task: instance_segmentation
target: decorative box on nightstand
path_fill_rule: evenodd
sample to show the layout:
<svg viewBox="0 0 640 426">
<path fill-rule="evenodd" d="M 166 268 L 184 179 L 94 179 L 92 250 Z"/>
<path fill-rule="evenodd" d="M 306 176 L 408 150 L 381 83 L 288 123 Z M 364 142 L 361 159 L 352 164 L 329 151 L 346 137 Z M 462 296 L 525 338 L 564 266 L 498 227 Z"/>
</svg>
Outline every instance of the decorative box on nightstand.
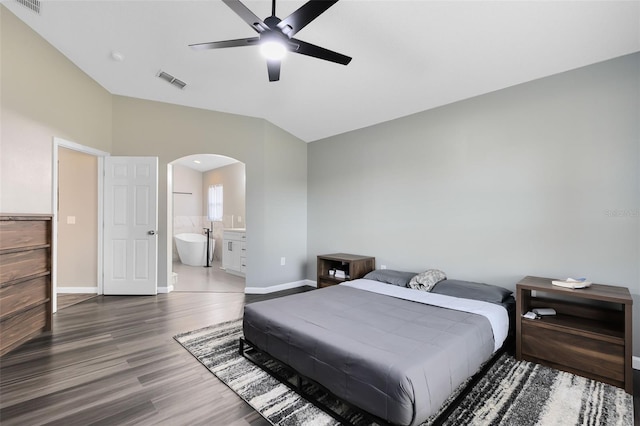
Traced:
<svg viewBox="0 0 640 426">
<path fill-rule="evenodd" d="M 329 286 L 339 284 L 345 281 L 361 278 L 369 272 L 375 269 L 375 257 L 364 256 L 340 253 L 335 254 L 321 255 L 317 257 L 317 287 L 320 288 Z M 337 271 L 342 271 L 344 274 Z"/>
<path fill-rule="evenodd" d="M 516 359 L 535 362 L 607 383 L 622 388 L 629 394 L 633 394 L 632 353 L 632 298 L 627 288 L 596 284 L 584 289 L 570 289 L 552 285 L 550 278 L 526 277 L 516 285 Z M 523 318 L 522 315 L 535 308 L 554 308 L 557 314 L 536 319 Z"/>
</svg>

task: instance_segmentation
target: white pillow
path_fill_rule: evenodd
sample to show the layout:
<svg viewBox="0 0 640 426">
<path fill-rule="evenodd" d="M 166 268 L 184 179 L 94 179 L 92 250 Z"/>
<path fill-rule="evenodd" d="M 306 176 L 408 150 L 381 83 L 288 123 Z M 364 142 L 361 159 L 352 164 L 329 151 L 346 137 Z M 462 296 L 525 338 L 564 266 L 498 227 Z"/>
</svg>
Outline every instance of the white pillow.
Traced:
<svg viewBox="0 0 640 426">
<path fill-rule="evenodd" d="M 443 271 L 436 269 L 429 269 L 413 277 L 407 285 L 407 287 L 414 289 L 428 292 L 439 282 L 446 279 L 446 275 Z"/>
</svg>

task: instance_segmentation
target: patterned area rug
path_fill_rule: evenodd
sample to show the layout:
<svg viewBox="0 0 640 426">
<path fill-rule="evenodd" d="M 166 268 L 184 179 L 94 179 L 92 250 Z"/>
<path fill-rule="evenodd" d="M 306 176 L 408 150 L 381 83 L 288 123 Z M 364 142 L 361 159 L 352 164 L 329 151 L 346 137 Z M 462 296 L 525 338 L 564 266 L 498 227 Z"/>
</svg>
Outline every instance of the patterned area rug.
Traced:
<svg viewBox="0 0 640 426">
<path fill-rule="evenodd" d="M 528 362 L 519 362 L 505 353 L 472 389 L 459 406 L 445 421 L 444 425 L 542 425 L 633 425 L 633 404 L 632 397 L 619 388 Z M 340 423 L 254 364 L 240 355 L 238 339 L 242 336 L 241 319 L 177 335 L 175 339 L 215 375 L 255 409 L 272 424 L 280 426 L 294 425 L 309 426 L 336 425 Z M 356 425 L 369 425 L 366 420 L 319 390 L 310 387 L 305 390 L 318 397 Z M 269 368 L 290 378 L 289 373 L 276 363 L 265 360 Z M 435 416 L 424 424 L 430 425 Z"/>
<path fill-rule="evenodd" d="M 529 362 L 516 360 L 511 356 L 504 354 L 479 382 L 472 389 L 460 405 L 444 423 L 446 425 L 538 425 L 542 426 L 593 425 L 633 425 L 633 397 L 620 389 L 613 386 Z"/>
</svg>

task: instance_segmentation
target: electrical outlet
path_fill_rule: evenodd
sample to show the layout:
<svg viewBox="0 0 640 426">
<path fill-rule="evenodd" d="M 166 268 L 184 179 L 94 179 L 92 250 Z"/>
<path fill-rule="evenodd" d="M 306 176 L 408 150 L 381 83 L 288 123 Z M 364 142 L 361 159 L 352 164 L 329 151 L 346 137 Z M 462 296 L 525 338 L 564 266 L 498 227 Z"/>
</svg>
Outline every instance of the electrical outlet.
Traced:
<svg viewBox="0 0 640 426">
<path fill-rule="evenodd" d="M 280 265 L 283 266 L 285 266 L 286 260 L 286 258 L 285 257 L 281 257 L 280 261 Z"/>
<path fill-rule="evenodd" d="M 76 223 L 76 217 L 74 216 L 67 216 L 67 224 L 71 224 L 71 225 Z"/>
<path fill-rule="evenodd" d="M 380 268 L 383 269 L 387 269 L 387 266 L 385 265 L 381 265 Z"/>
</svg>

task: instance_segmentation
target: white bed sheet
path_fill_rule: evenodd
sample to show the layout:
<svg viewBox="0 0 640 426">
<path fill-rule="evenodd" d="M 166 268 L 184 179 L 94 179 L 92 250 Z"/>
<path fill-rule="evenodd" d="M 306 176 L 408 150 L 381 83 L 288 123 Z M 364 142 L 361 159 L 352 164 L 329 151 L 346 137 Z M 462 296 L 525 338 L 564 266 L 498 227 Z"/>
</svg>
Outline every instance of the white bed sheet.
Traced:
<svg viewBox="0 0 640 426">
<path fill-rule="evenodd" d="M 508 335 L 509 324 L 508 311 L 502 306 L 487 302 L 442 295 L 388 284 L 377 281 L 365 279 L 358 279 L 345 282 L 339 285 L 351 287 L 372 292 L 397 298 L 440 307 L 481 315 L 488 319 L 491 325 L 494 337 L 494 353 L 502 346 Z"/>
</svg>

